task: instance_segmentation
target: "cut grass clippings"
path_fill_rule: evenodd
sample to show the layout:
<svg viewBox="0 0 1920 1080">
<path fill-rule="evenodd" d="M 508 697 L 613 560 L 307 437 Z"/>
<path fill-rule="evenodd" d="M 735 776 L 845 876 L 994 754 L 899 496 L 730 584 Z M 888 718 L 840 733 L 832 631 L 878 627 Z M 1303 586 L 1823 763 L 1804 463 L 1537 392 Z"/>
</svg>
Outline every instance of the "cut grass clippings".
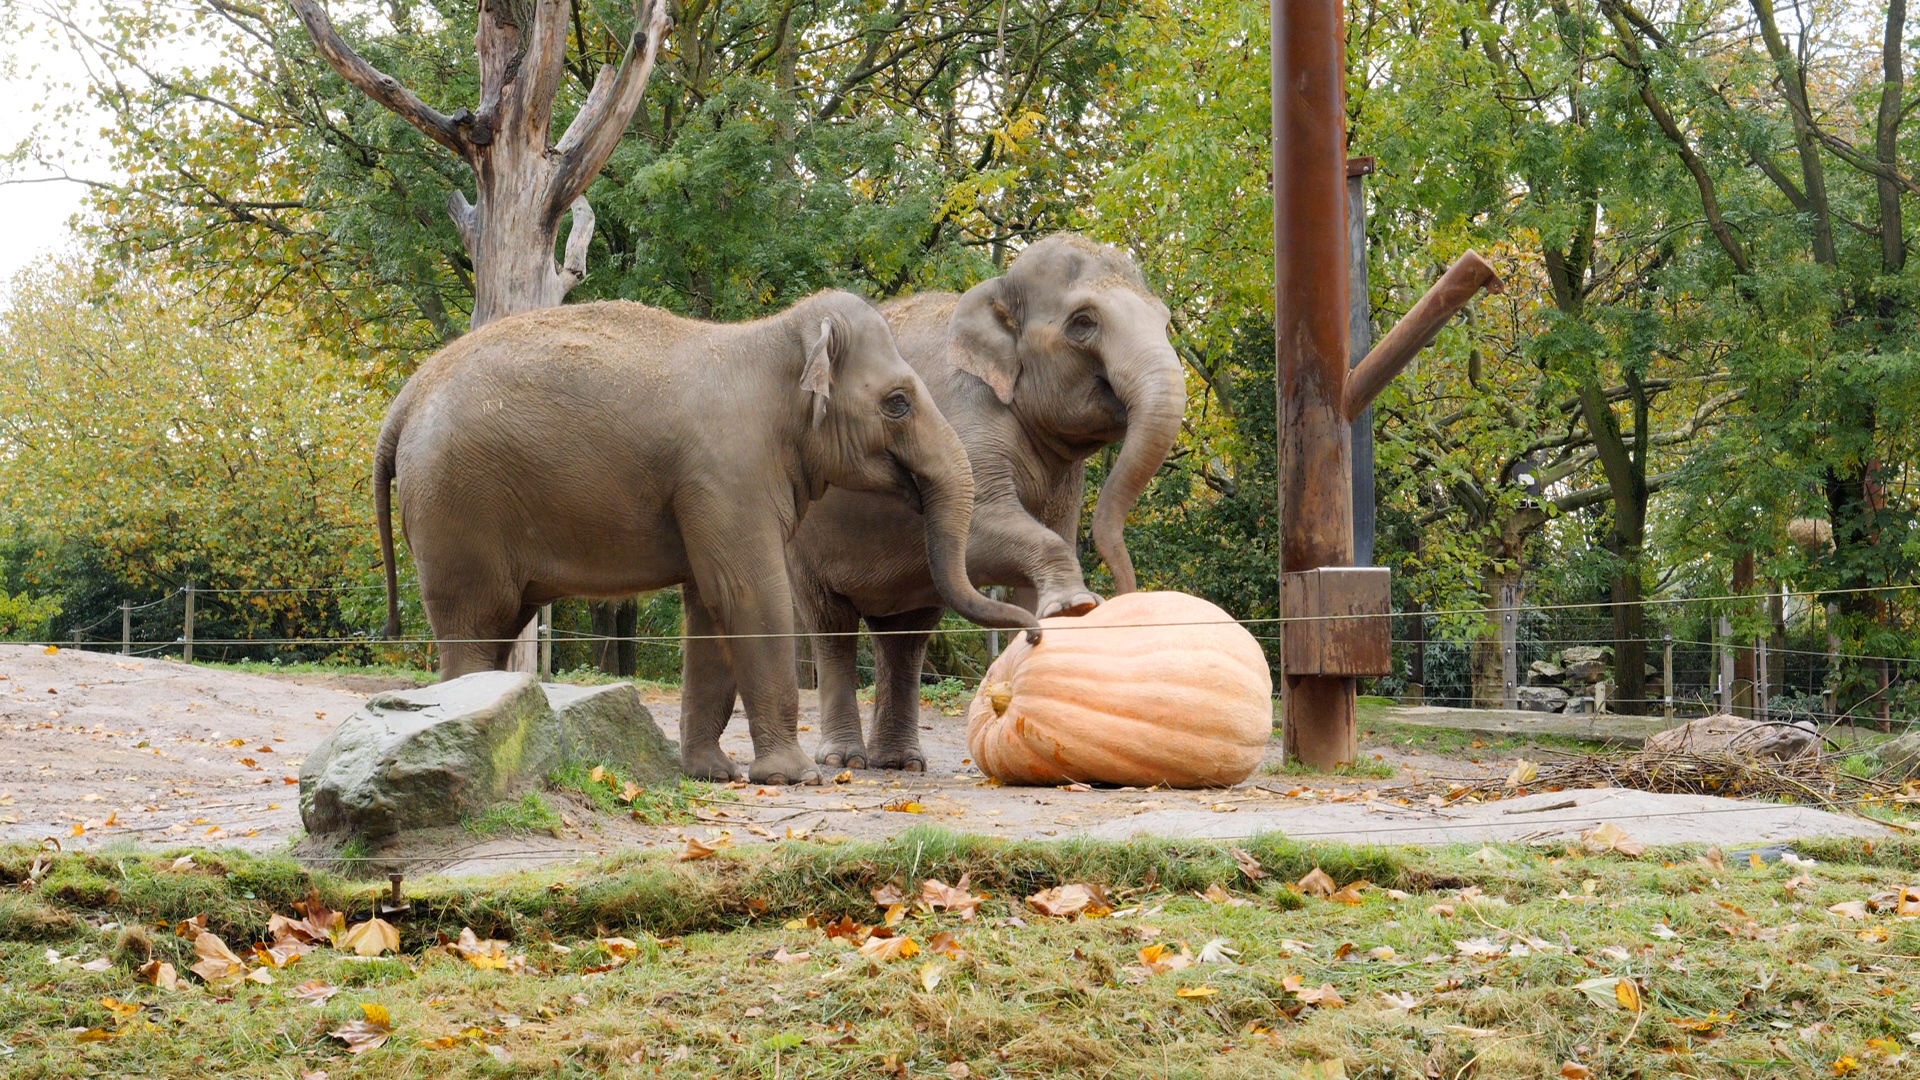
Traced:
<svg viewBox="0 0 1920 1080">
<path fill-rule="evenodd" d="M 691 863 L 652 853 L 497 879 L 414 881 L 399 956 L 360 960 L 323 947 L 272 973 L 271 985 L 241 982 L 212 993 L 187 973 L 195 952 L 172 928 L 196 914 L 240 956 L 310 888 L 351 922 L 368 917 L 375 891 L 273 859 L 214 852 L 113 856 L 0 847 L 0 1071 L 20 1080 L 73 1076 L 372 1077 L 1148 1076 L 1553 1077 L 1570 1061 L 1598 1076 L 1901 1077 L 1914 1075 L 1920 997 L 1906 959 L 1920 954 L 1920 919 L 1902 918 L 1884 895 L 1919 883 L 1920 843 L 1847 840 L 1794 845 L 1813 865 L 1668 849 L 1640 857 L 1511 847 L 1422 851 L 1292 843 L 1269 835 L 1231 846 L 1191 841 L 1012 843 L 919 828 L 888 844 L 785 843 L 729 849 Z M 1066 883 L 1095 885 L 1107 917 L 1046 918 L 1023 898 Z M 975 919 L 914 905 L 929 878 L 954 886 L 963 877 L 980 902 Z M 894 930 L 917 948 L 858 941 L 889 916 L 874 892 L 904 897 Z M 466 930 L 508 943 L 492 952 L 428 950 Z M 183 985 L 164 991 L 134 974 L 149 959 L 174 965 Z M 386 1025 L 385 1044 L 356 1055 L 332 1032 L 375 1033 Z"/>
</svg>

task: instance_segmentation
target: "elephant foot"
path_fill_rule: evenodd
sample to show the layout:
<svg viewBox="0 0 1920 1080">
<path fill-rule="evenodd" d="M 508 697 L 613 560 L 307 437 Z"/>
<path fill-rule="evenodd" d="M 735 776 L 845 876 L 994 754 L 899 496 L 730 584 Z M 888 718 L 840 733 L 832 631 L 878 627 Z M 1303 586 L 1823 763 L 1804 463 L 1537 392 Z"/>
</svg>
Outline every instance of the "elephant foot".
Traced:
<svg viewBox="0 0 1920 1080">
<path fill-rule="evenodd" d="M 710 746 L 698 748 L 686 747 L 682 753 L 682 771 L 691 778 L 719 782 L 730 782 L 740 778 L 740 772 L 729 756 L 716 743 Z"/>
<path fill-rule="evenodd" d="M 1062 596 L 1043 599 L 1038 613 L 1041 618 L 1057 616 L 1080 616 L 1088 613 L 1100 604 L 1101 600 L 1097 595 L 1085 590 L 1080 590 Z"/>
<path fill-rule="evenodd" d="M 814 757 L 815 762 L 824 767 L 834 769 L 864 769 L 868 767 L 869 755 L 860 740 L 839 740 L 831 738 L 821 744 Z"/>
<path fill-rule="evenodd" d="M 821 774 L 796 745 L 782 750 L 758 754 L 749 769 L 748 778 L 755 783 L 778 785 L 798 784 L 809 785 L 818 785 L 822 783 Z"/>
<path fill-rule="evenodd" d="M 892 750 L 882 750 L 875 753 L 871 762 L 874 768 L 899 770 L 910 772 L 924 773 L 926 769 L 925 757 L 919 746 L 915 745 Z"/>
</svg>

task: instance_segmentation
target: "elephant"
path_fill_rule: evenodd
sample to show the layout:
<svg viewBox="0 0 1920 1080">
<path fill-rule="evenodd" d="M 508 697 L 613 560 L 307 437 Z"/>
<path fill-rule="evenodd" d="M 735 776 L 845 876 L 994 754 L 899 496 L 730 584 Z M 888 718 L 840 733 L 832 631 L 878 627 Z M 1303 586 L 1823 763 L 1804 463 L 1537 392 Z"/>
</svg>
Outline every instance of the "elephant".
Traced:
<svg viewBox="0 0 1920 1080">
<path fill-rule="evenodd" d="M 981 596 L 967 581 L 963 560 L 974 494 L 964 449 L 921 380 L 899 355 L 888 326 L 870 303 L 849 293 L 827 290 L 767 319 L 737 324 L 704 323 L 625 301 L 570 305 L 517 314 L 469 333 L 425 361 L 393 401 L 378 439 L 373 483 L 388 601 L 388 635 L 399 633 L 389 485 L 396 486 L 404 536 L 414 555 L 423 605 L 440 650 L 442 679 L 505 666 L 514 638 L 540 605 L 568 596 L 612 598 L 681 584 L 685 610 L 681 768 L 696 778 L 735 780 L 740 772 L 719 745 L 737 694 L 745 701 L 754 754 L 747 776 L 760 783 L 818 782 L 819 774 L 800 747 L 792 604 L 784 546 L 810 505 L 839 486 L 892 493 L 924 511 L 927 554 L 945 602 L 988 625 L 1035 628 L 1031 612 Z"/>
<path fill-rule="evenodd" d="M 1096 505 L 1090 533 L 1120 592 L 1133 591 L 1137 580 L 1122 534 L 1126 515 L 1164 461 L 1180 429 L 1186 400 L 1184 370 L 1168 338 L 1169 314 L 1126 252 L 1071 234 L 1055 234 L 1024 249 L 1001 275 L 960 294 L 926 293 L 881 305 L 903 354 L 924 381 L 965 445 L 975 484 L 975 507 L 965 560 L 973 583 L 1014 586 L 1016 599 L 1042 616 L 1085 614 L 1101 601 L 1086 586 L 1076 549 L 1087 457 L 1123 439 Z M 815 758 L 822 766 L 925 769 L 918 736 L 918 686 L 928 638 L 943 612 L 928 551 L 917 542 L 919 515 L 907 500 L 892 492 L 830 491 L 799 528 L 788 552 L 802 624 L 812 631 L 824 731 Z M 876 680 L 873 741 L 864 741 L 855 692 L 855 636 L 862 618 L 874 633 Z"/>
</svg>

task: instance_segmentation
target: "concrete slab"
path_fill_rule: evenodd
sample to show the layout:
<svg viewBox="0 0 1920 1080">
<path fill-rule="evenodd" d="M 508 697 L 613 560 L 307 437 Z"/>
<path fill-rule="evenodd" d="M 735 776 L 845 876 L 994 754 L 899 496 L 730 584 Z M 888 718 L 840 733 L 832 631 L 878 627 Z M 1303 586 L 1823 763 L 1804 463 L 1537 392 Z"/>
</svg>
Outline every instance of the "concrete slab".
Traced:
<svg viewBox="0 0 1920 1080">
<path fill-rule="evenodd" d="M 1606 821 L 1617 825 L 1633 839 L 1647 845 L 1690 843 L 1752 845 L 1816 837 L 1851 836 L 1876 838 L 1897 835 L 1893 829 L 1858 818 L 1802 807 L 1692 795 L 1663 795 L 1617 787 L 1545 793 L 1482 804 L 1455 804 L 1442 807 L 1397 805 L 1380 799 L 1272 809 L 1247 807 L 1230 816 L 1195 810 L 1172 809 L 1149 812 L 1091 826 L 1082 834 L 1112 840 L 1148 835 L 1231 840 L 1269 831 L 1299 840 L 1339 841 L 1365 844 L 1433 846 L 1462 843 L 1566 841 Z"/>
<path fill-rule="evenodd" d="M 1380 710 L 1380 719 L 1393 723 L 1503 736 L 1552 736 L 1634 747 L 1641 746 L 1648 735 L 1672 725 L 1659 716 L 1571 715 L 1512 710 L 1475 709 L 1432 706 L 1391 706 Z"/>
</svg>

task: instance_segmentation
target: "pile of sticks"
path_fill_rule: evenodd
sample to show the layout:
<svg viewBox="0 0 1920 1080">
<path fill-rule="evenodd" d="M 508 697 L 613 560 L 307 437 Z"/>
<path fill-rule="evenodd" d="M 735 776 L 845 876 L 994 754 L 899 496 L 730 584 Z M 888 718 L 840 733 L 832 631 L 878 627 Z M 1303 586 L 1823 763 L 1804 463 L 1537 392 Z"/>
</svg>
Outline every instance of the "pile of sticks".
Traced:
<svg viewBox="0 0 1920 1080">
<path fill-rule="evenodd" d="M 1546 791 L 1602 787 L 1615 787 L 1659 793 L 1710 795 L 1734 798 L 1763 798 L 1847 812 L 1863 802 L 1899 794 L 1898 785 L 1842 773 L 1825 754 L 1786 760 L 1759 759 L 1734 753 L 1685 751 L 1612 756 L 1597 754 L 1571 754 L 1537 765 L 1533 776 L 1515 784 L 1516 776 L 1487 778 L 1454 785 L 1448 792 L 1449 800 L 1471 797 L 1488 800 Z"/>
</svg>

